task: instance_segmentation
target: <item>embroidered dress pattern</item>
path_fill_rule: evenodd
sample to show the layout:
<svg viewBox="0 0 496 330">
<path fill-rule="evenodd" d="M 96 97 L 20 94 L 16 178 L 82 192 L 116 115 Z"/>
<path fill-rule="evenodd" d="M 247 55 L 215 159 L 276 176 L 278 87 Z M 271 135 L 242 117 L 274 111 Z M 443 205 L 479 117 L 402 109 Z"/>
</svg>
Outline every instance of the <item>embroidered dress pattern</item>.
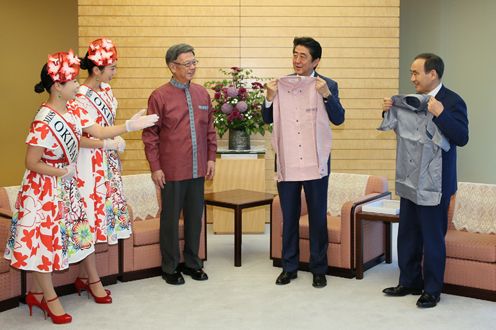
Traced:
<svg viewBox="0 0 496 330">
<path fill-rule="evenodd" d="M 18 269 L 42 272 L 50 272 L 69 268 L 69 263 L 78 262 L 94 251 L 94 245 L 85 239 L 86 233 L 81 229 L 88 225 L 88 219 L 83 207 L 85 202 L 81 197 L 77 188 L 77 177 L 67 180 L 63 180 L 57 177 L 44 175 L 30 170 L 26 170 L 16 199 L 10 234 L 5 251 L 5 258 L 11 260 L 11 266 Z M 51 166 L 62 168 L 68 165 L 67 159 L 55 135 L 45 122 L 35 120 L 32 124 L 26 142 L 27 144 L 46 148 L 41 159 Z M 71 108 L 62 116 L 79 140 L 82 132 L 82 128 L 94 124 L 83 109 Z M 48 109 L 45 105 L 39 111 Z"/>
<path fill-rule="evenodd" d="M 110 150 L 82 148 L 79 153 L 78 164 L 78 170 L 79 182 L 82 195 L 91 197 L 85 209 L 89 215 L 92 230 L 95 234 L 94 242 L 107 242 L 111 244 L 116 244 L 118 240 L 130 237 L 131 233 L 131 228 L 126 200 L 123 191 L 120 159 L 117 151 Z M 113 126 L 118 104 L 109 84 L 101 83 L 99 91 L 95 91 L 84 85 L 82 86 L 76 98 L 78 105 L 85 109 L 93 120 L 101 126 Z"/>
</svg>

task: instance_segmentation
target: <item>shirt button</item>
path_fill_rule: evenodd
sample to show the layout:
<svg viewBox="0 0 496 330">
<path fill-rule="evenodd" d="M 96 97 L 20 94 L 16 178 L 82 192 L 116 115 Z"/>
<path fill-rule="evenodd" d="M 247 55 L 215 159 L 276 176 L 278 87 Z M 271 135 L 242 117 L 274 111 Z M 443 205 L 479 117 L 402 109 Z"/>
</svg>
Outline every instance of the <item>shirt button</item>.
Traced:
<svg viewBox="0 0 496 330">
<path fill-rule="evenodd" d="M 300 132 L 298 132 L 298 135 L 300 135 Z"/>
<path fill-rule="evenodd" d="M 298 146 L 301 147 L 301 144 Z"/>
<path fill-rule="evenodd" d="M 296 122 L 299 122 L 299 120 L 296 120 Z"/>
<path fill-rule="evenodd" d="M 300 161 L 301 160 L 304 158 L 300 157 Z"/>
</svg>

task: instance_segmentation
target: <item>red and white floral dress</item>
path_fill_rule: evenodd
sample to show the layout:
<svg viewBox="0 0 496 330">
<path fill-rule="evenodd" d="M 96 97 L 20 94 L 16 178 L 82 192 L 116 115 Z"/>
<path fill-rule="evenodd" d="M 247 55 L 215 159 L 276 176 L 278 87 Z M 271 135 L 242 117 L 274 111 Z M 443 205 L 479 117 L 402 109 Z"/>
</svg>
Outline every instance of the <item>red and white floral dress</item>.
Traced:
<svg viewBox="0 0 496 330">
<path fill-rule="evenodd" d="M 85 200 L 81 198 L 77 185 L 77 177 L 68 180 L 63 180 L 59 177 L 44 175 L 27 169 L 24 174 L 16 202 L 10 233 L 5 252 L 5 258 L 11 260 L 11 266 L 19 269 L 40 272 L 51 272 L 68 268 L 70 263 L 77 262 L 94 252 L 91 229 L 84 208 Z M 49 165 L 59 168 L 65 167 L 69 164 L 57 137 L 46 123 L 35 118 L 31 126 L 26 142 L 27 144 L 45 148 L 42 160 Z M 78 140 L 81 136 L 83 128 L 91 126 L 95 123 L 82 108 L 70 107 L 62 117 L 75 134 Z M 42 104 L 40 111 L 48 107 Z"/>
<path fill-rule="evenodd" d="M 125 197 L 123 191 L 121 172 L 122 167 L 118 152 L 114 150 L 103 150 L 103 148 L 81 148 L 77 160 L 79 182 L 81 193 L 89 202 L 85 205 L 91 226 L 94 227 L 95 242 L 107 242 L 112 245 L 117 243 L 119 239 L 129 238 L 131 234 L 131 226 Z M 96 91 L 85 85 L 81 86 L 76 98 L 78 105 L 86 110 L 91 118 L 98 124 L 104 127 L 114 125 L 117 106 L 117 101 L 113 94 L 109 84 L 101 83 L 100 88 Z M 92 138 L 89 134 L 84 136 Z"/>
</svg>

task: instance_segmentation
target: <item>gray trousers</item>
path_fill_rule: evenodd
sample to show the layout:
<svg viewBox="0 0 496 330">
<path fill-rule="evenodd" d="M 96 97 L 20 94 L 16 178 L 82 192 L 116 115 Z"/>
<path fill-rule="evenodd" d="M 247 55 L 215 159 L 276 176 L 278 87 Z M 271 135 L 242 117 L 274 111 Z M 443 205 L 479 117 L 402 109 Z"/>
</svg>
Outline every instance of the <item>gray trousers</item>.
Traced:
<svg viewBox="0 0 496 330">
<path fill-rule="evenodd" d="M 167 181 L 164 187 L 161 191 L 162 207 L 160 218 L 160 246 L 162 258 L 162 271 L 170 274 L 176 270 L 180 260 L 179 231 L 179 219 L 181 211 L 183 212 L 184 222 L 184 247 L 183 254 L 185 266 L 194 269 L 199 269 L 203 267 L 202 262 L 198 256 L 200 237 L 202 226 L 202 217 L 204 205 L 204 177 L 180 181 Z"/>
</svg>

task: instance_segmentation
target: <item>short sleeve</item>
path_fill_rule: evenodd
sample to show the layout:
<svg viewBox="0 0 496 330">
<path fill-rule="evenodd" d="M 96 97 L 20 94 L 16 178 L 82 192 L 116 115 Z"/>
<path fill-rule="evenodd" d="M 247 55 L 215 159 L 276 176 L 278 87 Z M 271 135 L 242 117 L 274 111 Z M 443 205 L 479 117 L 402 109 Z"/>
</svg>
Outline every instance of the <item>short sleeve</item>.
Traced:
<svg viewBox="0 0 496 330">
<path fill-rule="evenodd" d="M 31 125 L 28 135 L 26 139 L 26 143 L 32 146 L 37 146 L 42 147 L 53 150 L 58 148 L 58 144 L 52 132 L 49 127 L 45 122 L 39 121 L 34 121 Z"/>
<path fill-rule="evenodd" d="M 449 151 L 451 146 L 449 142 L 432 120 L 430 120 L 427 125 L 426 130 L 426 135 L 430 138 L 432 142 L 441 148 L 445 151 Z"/>
<path fill-rule="evenodd" d="M 379 130 L 383 131 L 392 130 L 396 129 L 398 124 L 397 113 L 398 115 L 398 110 L 393 107 L 389 111 L 385 111 L 383 119 L 378 129 Z"/>
</svg>

